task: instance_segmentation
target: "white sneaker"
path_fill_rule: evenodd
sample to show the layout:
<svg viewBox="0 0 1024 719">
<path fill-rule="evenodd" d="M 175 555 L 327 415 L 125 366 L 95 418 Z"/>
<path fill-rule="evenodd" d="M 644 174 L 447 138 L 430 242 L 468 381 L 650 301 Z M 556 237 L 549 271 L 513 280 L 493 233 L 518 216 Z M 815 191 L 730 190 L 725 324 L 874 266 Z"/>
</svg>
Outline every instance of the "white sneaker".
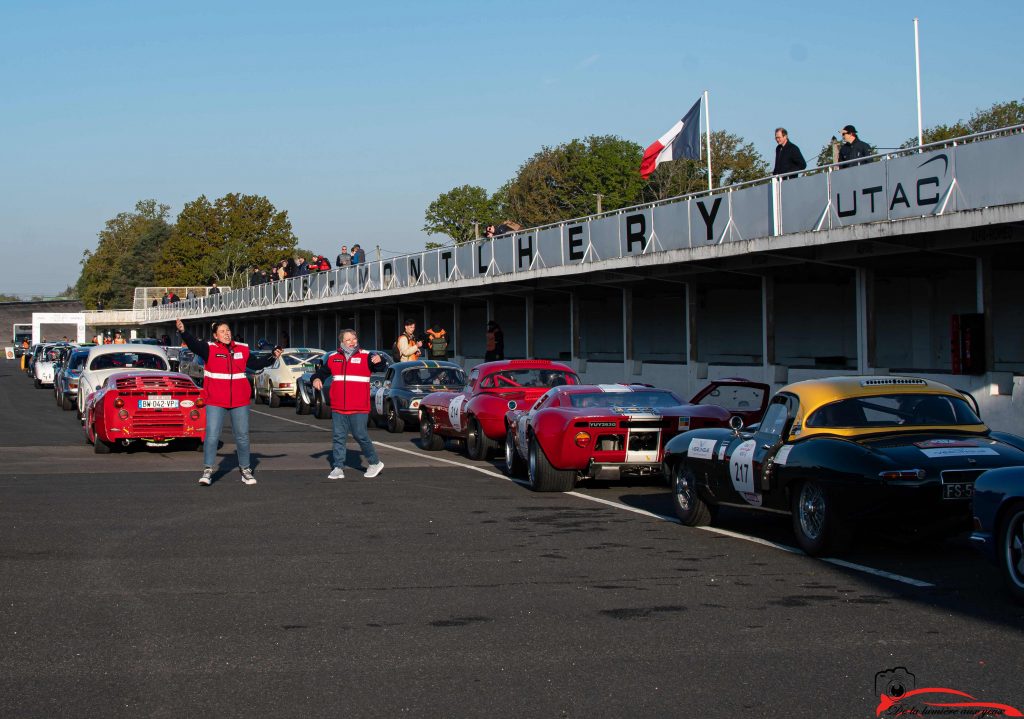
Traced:
<svg viewBox="0 0 1024 719">
<path fill-rule="evenodd" d="M 337 479 L 344 479 L 344 473 L 343 469 L 339 467 L 334 467 L 330 473 L 327 478 L 332 480 Z"/>
<path fill-rule="evenodd" d="M 202 475 L 198 481 L 199 485 L 207 486 L 211 485 L 212 481 L 213 467 L 204 467 Z"/>
<path fill-rule="evenodd" d="M 255 478 L 251 469 L 247 467 L 241 469 L 242 480 L 244 484 L 249 485 L 253 485 L 257 483 L 257 481 Z"/>
<path fill-rule="evenodd" d="M 384 467 L 383 462 L 379 461 L 377 463 L 369 465 L 365 473 L 365 478 L 371 478 L 375 477 L 380 474 Z"/>
</svg>

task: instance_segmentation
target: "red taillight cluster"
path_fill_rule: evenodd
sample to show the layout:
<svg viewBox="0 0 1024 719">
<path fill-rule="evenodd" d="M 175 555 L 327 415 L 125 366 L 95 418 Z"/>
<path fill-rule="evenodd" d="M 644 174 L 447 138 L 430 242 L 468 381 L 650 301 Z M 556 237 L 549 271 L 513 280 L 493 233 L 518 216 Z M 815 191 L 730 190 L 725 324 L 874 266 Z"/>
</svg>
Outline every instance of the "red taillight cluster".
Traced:
<svg viewBox="0 0 1024 719">
<path fill-rule="evenodd" d="M 118 413 L 118 415 L 120 419 L 125 420 L 129 418 L 129 413 L 128 411 L 124 409 L 120 409 Z"/>
<path fill-rule="evenodd" d="M 192 409 L 194 410 L 191 410 L 189 415 L 192 420 L 196 420 L 199 418 L 200 414 L 198 410 L 196 409 Z"/>
<path fill-rule="evenodd" d="M 576 433 L 574 440 L 576 445 L 584 449 L 591 441 L 591 435 L 587 432 L 581 431 Z"/>
<path fill-rule="evenodd" d="M 905 470 L 898 470 L 884 471 L 879 473 L 879 477 L 884 480 L 920 480 L 925 478 L 926 474 L 924 470 L 920 469 L 907 469 Z"/>
<path fill-rule="evenodd" d="M 113 402 L 114 407 L 117 408 L 123 408 L 125 403 L 122 397 L 116 397 Z"/>
<path fill-rule="evenodd" d="M 195 401 L 196 407 L 201 408 L 205 406 L 205 402 L 203 398 L 200 395 Z"/>
</svg>

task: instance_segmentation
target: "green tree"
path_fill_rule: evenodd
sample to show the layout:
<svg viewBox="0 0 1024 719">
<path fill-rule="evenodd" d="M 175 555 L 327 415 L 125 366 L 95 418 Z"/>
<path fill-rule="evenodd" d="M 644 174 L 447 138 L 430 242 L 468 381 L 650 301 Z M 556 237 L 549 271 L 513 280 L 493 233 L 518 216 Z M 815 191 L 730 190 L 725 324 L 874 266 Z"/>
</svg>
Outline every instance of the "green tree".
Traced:
<svg viewBox="0 0 1024 719">
<path fill-rule="evenodd" d="M 922 133 L 924 144 L 939 142 L 973 134 L 995 130 L 1006 127 L 1024 124 L 1024 102 L 1014 100 L 1006 102 L 998 102 L 983 110 L 979 109 L 966 121 L 961 119 L 951 125 L 941 124 L 924 129 Z M 916 136 L 907 139 L 900 147 L 904 148 L 914 147 L 918 144 Z"/>
<path fill-rule="evenodd" d="M 99 242 L 95 251 L 85 250 L 82 261 L 82 271 L 75 287 L 78 296 L 87 307 L 97 307 L 100 303 L 108 309 L 133 307 L 134 287 L 154 285 L 154 267 L 158 256 L 171 234 L 171 227 L 167 221 L 170 207 L 150 199 L 137 202 L 134 212 L 123 212 L 106 222 L 103 230 L 98 233 Z"/>
<path fill-rule="evenodd" d="M 474 223 L 489 224 L 495 215 L 495 208 L 485 189 L 479 186 L 463 185 L 440 195 L 428 207 L 425 213 L 425 223 L 422 230 L 431 234 L 441 234 L 446 235 L 459 244 L 472 240 L 475 236 Z"/>
<path fill-rule="evenodd" d="M 720 130 L 711 132 L 712 179 L 715 188 L 737 183 L 751 181 L 767 177 L 771 167 L 750 142 L 735 134 Z M 705 190 L 708 188 L 706 159 L 699 160 L 683 159 L 661 164 L 651 176 L 643 198 L 648 201 L 659 200 Z M 701 148 L 706 147 L 706 134 L 701 135 Z"/>
<path fill-rule="evenodd" d="M 15 302 L 20 301 L 20 296 L 4 293 L 0 293 L 0 302 Z"/>
<path fill-rule="evenodd" d="M 597 211 L 597 195 L 601 196 L 602 209 L 608 211 L 642 202 L 644 183 L 638 172 L 643 149 L 637 144 L 612 135 L 576 139 L 555 147 L 544 147 L 521 166 L 513 179 L 497 193 L 502 216 L 527 226 L 542 225 L 591 214 Z"/>
<path fill-rule="evenodd" d="M 219 285 L 236 287 L 244 285 L 251 266 L 267 267 L 294 253 L 297 241 L 286 211 L 278 211 L 265 196 L 230 193 L 211 203 L 204 195 L 186 204 L 179 215 L 173 232 L 163 247 L 156 273 L 159 283 L 170 285 L 204 285 L 215 280 Z"/>
</svg>

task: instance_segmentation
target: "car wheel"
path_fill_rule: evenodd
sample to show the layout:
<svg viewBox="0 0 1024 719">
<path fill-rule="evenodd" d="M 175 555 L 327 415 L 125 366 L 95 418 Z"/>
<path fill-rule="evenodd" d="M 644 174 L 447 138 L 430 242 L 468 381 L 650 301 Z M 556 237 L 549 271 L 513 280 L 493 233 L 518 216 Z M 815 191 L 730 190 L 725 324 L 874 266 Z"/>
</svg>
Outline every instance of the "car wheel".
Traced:
<svg viewBox="0 0 1024 719">
<path fill-rule="evenodd" d="M 680 463 L 675 469 L 673 476 L 673 504 L 676 514 L 683 525 L 690 526 L 704 526 L 710 524 L 712 517 L 712 513 L 705 501 L 699 495 L 696 480 L 696 475 L 690 467 L 684 463 Z"/>
<path fill-rule="evenodd" d="M 329 405 L 321 399 L 317 404 L 315 414 L 317 418 L 322 420 L 329 419 L 331 415 L 331 411 Z"/>
<path fill-rule="evenodd" d="M 34 379 L 34 386 L 37 390 L 42 388 L 42 382 L 38 379 Z"/>
<path fill-rule="evenodd" d="M 819 482 L 811 480 L 800 484 L 792 496 L 792 525 L 798 544 L 809 556 L 819 556 L 840 551 L 846 547 L 849 537 L 838 516 L 833 501 L 826 489 Z"/>
<path fill-rule="evenodd" d="M 88 435 L 91 438 L 95 454 L 108 454 L 112 451 L 114 444 L 104 440 L 97 435 L 94 422 L 90 422 L 89 426 L 90 428 Z"/>
<path fill-rule="evenodd" d="M 499 448 L 498 442 L 486 436 L 476 417 L 470 417 L 467 426 L 466 447 L 467 454 L 471 459 L 479 461 L 484 461 L 488 459 L 490 455 L 496 452 Z"/>
<path fill-rule="evenodd" d="M 308 415 L 312 411 L 309 405 L 305 400 L 303 392 L 297 392 L 295 401 L 296 405 L 296 413 L 299 415 Z"/>
<path fill-rule="evenodd" d="M 535 438 L 531 436 L 528 441 L 528 482 L 531 489 L 540 492 L 565 492 L 570 491 L 574 488 L 576 475 L 575 471 L 558 470 L 551 465 L 543 450 Z"/>
<path fill-rule="evenodd" d="M 72 399 L 66 394 L 62 394 L 61 399 L 61 408 L 66 411 L 74 410 L 74 403 Z"/>
<path fill-rule="evenodd" d="M 999 564 L 1006 586 L 1016 602 L 1024 603 L 1024 503 L 1018 503 L 1010 507 L 1000 524 L 998 549 L 999 557 Z"/>
<path fill-rule="evenodd" d="M 405 423 L 393 401 L 388 402 L 386 413 L 386 427 L 389 433 L 400 433 L 404 431 L 405 427 Z"/>
<path fill-rule="evenodd" d="M 421 412 L 420 427 L 420 444 L 423 449 L 431 451 L 438 451 L 444 448 L 445 444 L 444 438 L 436 433 L 434 423 L 428 411 Z"/>
<path fill-rule="evenodd" d="M 515 444 L 515 435 L 513 427 L 507 427 L 504 452 L 504 470 L 509 477 L 516 478 L 522 477 L 525 473 L 526 467 L 523 458 L 521 457 Z"/>
<path fill-rule="evenodd" d="M 272 408 L 276 408 L 280 407 L 281 403 L 281 399 L 279 395 L 274 393 L 272 385 L 268 385 L 267 398 L 267 404 Z"/>
</svg>

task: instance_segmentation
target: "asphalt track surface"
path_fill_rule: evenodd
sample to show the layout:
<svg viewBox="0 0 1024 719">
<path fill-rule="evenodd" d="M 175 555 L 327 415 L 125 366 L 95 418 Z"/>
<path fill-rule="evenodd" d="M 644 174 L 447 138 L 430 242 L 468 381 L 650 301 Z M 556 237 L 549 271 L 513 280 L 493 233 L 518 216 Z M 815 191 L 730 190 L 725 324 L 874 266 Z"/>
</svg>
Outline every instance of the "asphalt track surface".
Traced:
<svg viewBox="0 0 1024 719">
<path fill-rule="evenodd" d="M 351 445 L 346 480 L 329 481 L 329 422 L 296 415 L 292 407 L 253 406 L 251 433 L 258 486 L 240 483 L 230 433 L 225 430 L 220 479 L 207 489 L 197 485 L 201 454 L 153 447 L 98 457 L 86 443 L 73 412 L 63 412 L 9 361 L 0 365 L 0 717 L 463 717 L 875 717 L 875 672 L 904 665 L 916 676 L 917 687 L 952 687 L 984 700 L 1024 707 L 1024 609 L 1011 604 L 992 569 L 960 539 L 938 544 L 869 543 L 845 558 L 848 568 L 767 545 L 792 543 L 787 517 L 723 511 L 716 526 L 738 536 L 687 528 L 652 515 L 671 515 L 666 488 L 653 483 L 589 485 L 572 494 L 538 494 L 503 478 L 496 463 L 469 462 L 455 447 L 437 454 L 420 451 L 414 433 L 371 432 L 386 468 L 377 479 L 363 479 L 358 450 Z"/>
</svg>

